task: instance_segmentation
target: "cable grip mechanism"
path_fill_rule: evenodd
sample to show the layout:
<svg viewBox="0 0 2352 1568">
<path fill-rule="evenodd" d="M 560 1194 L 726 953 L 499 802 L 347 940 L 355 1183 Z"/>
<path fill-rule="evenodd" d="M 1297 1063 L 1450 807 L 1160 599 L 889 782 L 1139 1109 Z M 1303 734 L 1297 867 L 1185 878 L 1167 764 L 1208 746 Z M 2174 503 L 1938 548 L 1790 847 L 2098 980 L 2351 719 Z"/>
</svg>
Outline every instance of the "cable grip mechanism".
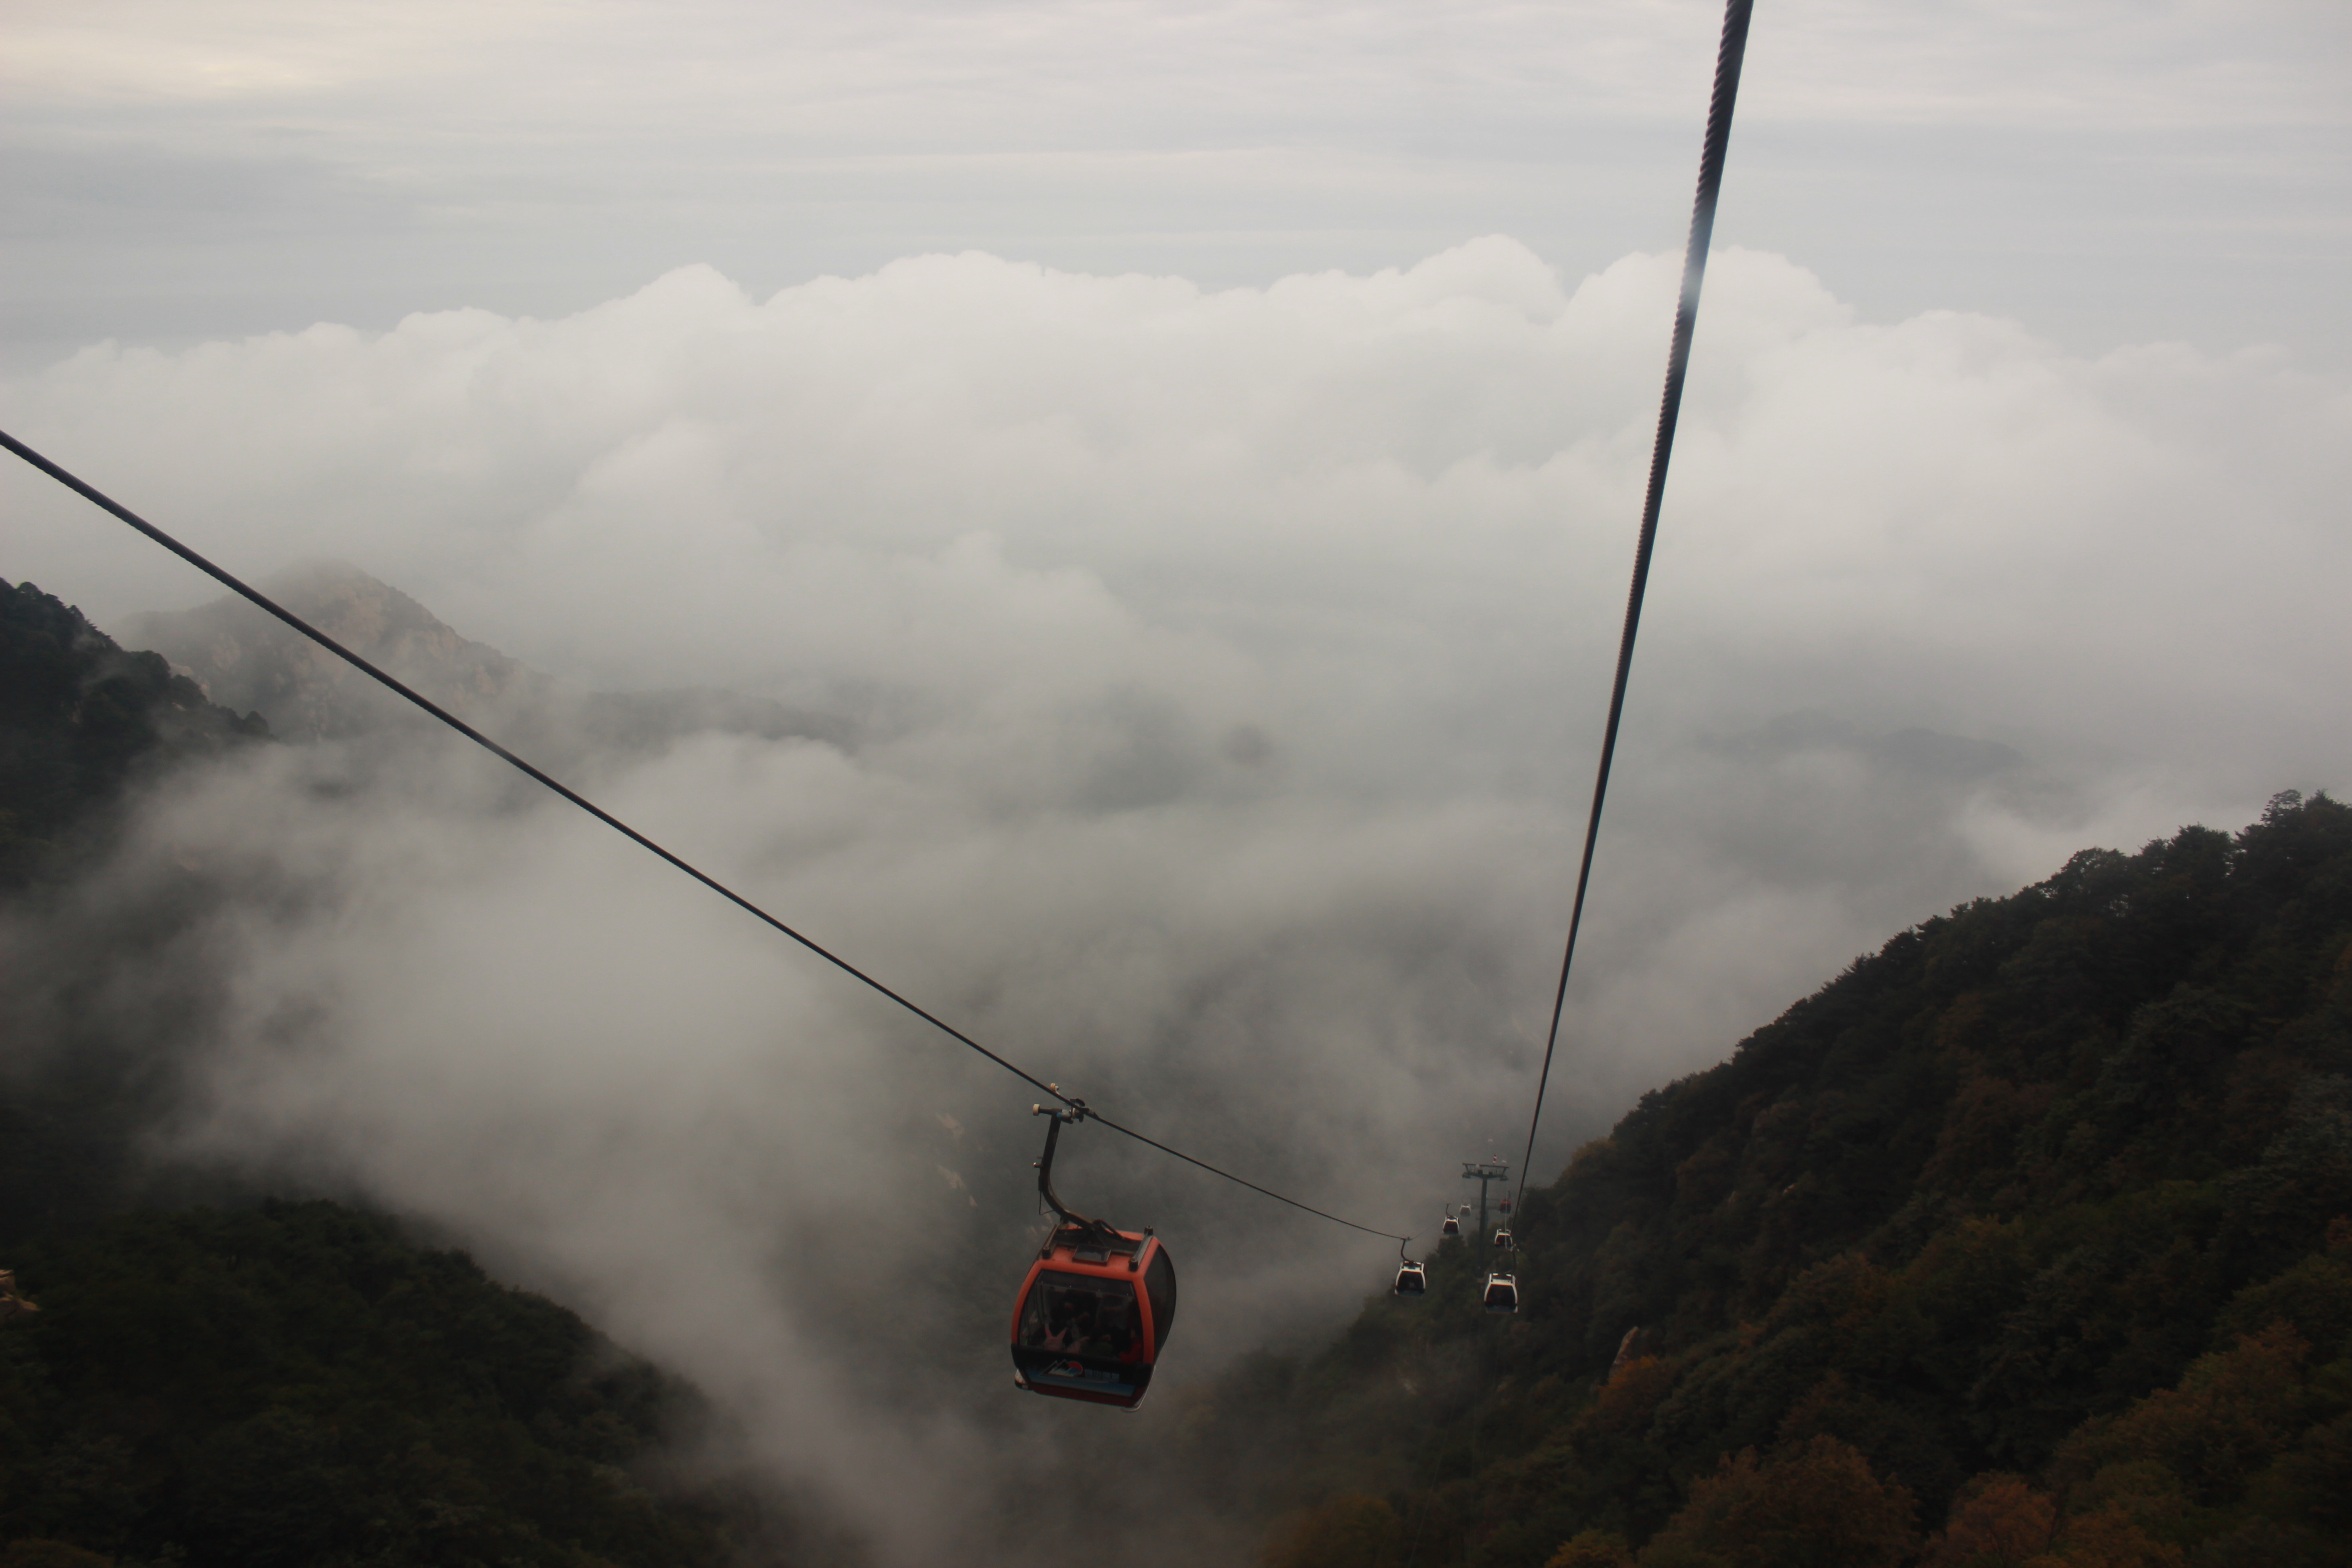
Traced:
<svg viewBox="0 0 2352 1568">
<path fill-rule="evenodd" d="M 1032 1105 L 1033 1115 L 1045 1115 L 1050 1121 L 1042 1156 L 1032 1164 L 1038 1172 L 1038 1191 L 1044 1201 L 1056 1215 L 1061 1225 L 1107 1238 L 1117 1238 L 1118 1233 L 1107 1224 L 1070 1210 L 1056 1195 L 1052 1185 L 1052 1168 L 1063 1124 L 1082 1121 L 1091 1113 L 1082 1099 L 1066 1096 L 1064 1106 Z M 1059 1094 L 1058 1085 L 1047 1084 L 1049 1092 Z"/>
</svg>

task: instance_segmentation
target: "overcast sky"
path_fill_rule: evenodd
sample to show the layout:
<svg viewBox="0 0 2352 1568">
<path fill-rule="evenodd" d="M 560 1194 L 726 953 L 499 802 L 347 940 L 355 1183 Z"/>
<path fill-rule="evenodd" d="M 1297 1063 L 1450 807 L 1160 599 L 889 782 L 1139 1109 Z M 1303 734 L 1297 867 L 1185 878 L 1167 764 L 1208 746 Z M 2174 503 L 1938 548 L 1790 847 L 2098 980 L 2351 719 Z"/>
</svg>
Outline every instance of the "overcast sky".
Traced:
<svg viewBox="0 0 2352 1568">
<path fill-rule="evenodd" d="M 1264 283 L 1293 271 L 1401 266 L 1477 234 L 1507 233 L 1574 275 L 1680 237 L 1720 8 L 1708 0 L 985 3 L 642 0 L 405 0 L 320 6 L 292 0 L 13 0 L 5 17 L 6 340 L 16 361 L 102 337 L 169 341 L 338 321 L 382 328 L 411 310 L 467 306 L 547 316 L 612 298 L 681 264 L 710 263 L 755 292 L 920 252 L 975 248 L 1084 272 L 1173 272 L 1207 284 Z M 2007 314 L 2076 349 L 2179 338 L 2212 350 L 2272 340 L 2333 364 L 2349 352 L 2342 285 L 2352 221 L 2352 12 L 2330 0 L 1768 0 L 1758 14 L 1721 238 L 1792 255 L 1877 319 L 1937 307 Z"/>
<path fill-rule="evenodd" d="M 975 6 L 105 5 L 9 11 L 7 360 L 0 423 L 241 573 L 339 556 L 409 592 L 464 633 L 583 686 L 729 685 L 855 718 L 859 745 L 703 740 L 597 776 L 611 805 L 1016 1057 L 1318 1202 L 1430 1230 L 1456 1166 L 1523 1137 L 1643 482 L 1719 12 L 1712 4 Z M 1538 1178 L 1643 1089 L 1697 1068 L 1905 925 L 2191 821 L 2242 826 L 2274 790 L 2352 784 L 2352 664 L 2346 10 L 2327 5 L 1760 3 L 1622 760 Z M 193 1140 L 254 1159 L 306 1161 L 450 1230 L 717 1389 L 785 1469 L 821 1478 L 893 1562 L 933 1562 L 970 1499 L 1009 1496 L 1076 1426 L 1005 1411 L 1001 1320 L 1028 1220 L 1029 1092 L 862 999 L 623 842 L 434 753 L 370 770 L 334 748 L 287 748 L 164 806 L 97 900 L 140 898 L 158 867 L 278 865 L 203 951 L 234 974 Z M 1076 1181 L 1175 1239 L 1190 1273 L 1181 1384 L 1262 1338 L 1347 1312 L 1393 1255 L 1160 1161 L 1089 1144 Z M 114 625 L 215 590 L 35 473 L 5 468 L 1 564 Z M 847 1376 L 880 1331 L 825 1294 L 880 1279 L 949 1367 L 921 1401 Z M 860 1203 L 924 1221 L 888 1247 L 838 1222 Z"/>
</svg>

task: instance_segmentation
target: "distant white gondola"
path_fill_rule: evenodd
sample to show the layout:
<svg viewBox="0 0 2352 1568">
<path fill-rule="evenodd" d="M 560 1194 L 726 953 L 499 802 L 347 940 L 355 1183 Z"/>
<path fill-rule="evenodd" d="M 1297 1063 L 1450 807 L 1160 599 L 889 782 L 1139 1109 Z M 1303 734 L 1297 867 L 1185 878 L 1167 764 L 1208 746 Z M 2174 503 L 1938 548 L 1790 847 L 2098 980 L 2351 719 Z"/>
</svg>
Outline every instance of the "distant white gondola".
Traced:
<svg viewBox="0 0 2352 1568">
<path fill-rule="evenodd" d="M 1398 1270 L 1392 1290 L 1392 1294 L 1419 1296 L 1425 1293 L 1427 1286 L 1425 1269 L 1423 1264 L 1416 1262 L 1407 1262 Z"/>
<path fill-rule="evenodd" d="M 1487 1275 L 1483 1300 L 1485 1310 L 1492 1313 L 1516 1313 L 1518 1310 L 1518 1295 L 1515 1275 L 1496 1272 Z"/>
<path fill-rule="evenodd" d="M 1516 1246 L 1512 1231 L 1507 1227 L 1498 1229 L 1494 1233 L 1493 1245 L 1496 1249 L 1507 1251 L 1514 1250 Z"/>
<path fill-rule="evenodd" d="M 1442 1235 L 1445 1237 L 1458 1237 L 1461 1233 L 1459 1223 L 1450 1211 L 1444 1219 L 1441 1230 Z"/>
</svg>

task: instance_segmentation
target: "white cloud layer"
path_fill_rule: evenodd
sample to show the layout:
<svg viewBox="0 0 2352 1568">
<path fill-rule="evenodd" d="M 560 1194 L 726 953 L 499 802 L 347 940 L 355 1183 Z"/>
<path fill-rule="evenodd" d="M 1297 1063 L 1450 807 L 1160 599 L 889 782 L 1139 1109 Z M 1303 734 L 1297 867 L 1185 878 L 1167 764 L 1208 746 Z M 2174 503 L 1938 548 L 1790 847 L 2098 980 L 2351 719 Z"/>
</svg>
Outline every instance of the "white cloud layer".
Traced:
<svg viewBox="0 0 2352 1568">
<path fill-rule="evenodd" d="M 1004 1051 L 1188 1148 L 1376 1225 L 1428 1227 L 1460 1157 L 1517 1152 L 1550 994 L 1652 431 L 1676 264 L 1635 255 L 1570 288 L 1513 240 L 1483 238 L 1403 270 L 1209 292 L 1176 278 L 1073 276 L 975 254 L 924 257 L 755 299 L 706 268 L 560 321 L 458 311 L 161 352 L 103 345 L 0 386 L 0 423 L 238 572 L 344 556 L 510 655 L 590 685 L 730 685 L 856 717 L 857 748 L 705 737 L 596 781 L 604 804 Z M 2050 872 L 2074 848 L 2250 818 L 2273 790 L 2345 783 L 2352 386 L 2264 351 L 2219 356 L 2160 346 L 2076 358 L 2004 321 L 1942 311 L 1873 325 L 1781 257 L 1734 249 L 1716 258 L 1540 1174 L 1642 1089 L 1698 1067 L 1900 925 Z M 894 1562 L 939 1561 L 969 1513 L 1085 1433 L 1084 1412 L 1013 1408 L 998 1337 L 1020 1263 L 1034 1097 L 564 807 L 514 793 L 487 764 L 425 751 L 377 774 L 324 747 L 263 759 L 154 814 L 146 842 L 201 866 L 280 868 L 218 932 L 236 975 L 205 1140 L 325 1168 L 442 1224 L 719 1393 L 781 1468 L 821 1484 Z M 1093 1134 L 1077 1144 L 1065 1190 L 1169 1234 L 1188 1276 L 1175 1384 L 1377 1285 L 1381 1249 Z M 27 470 L 8 469 L 9 574 L 111 619 L 209 595 L 184 570 Z"/>
</svg>

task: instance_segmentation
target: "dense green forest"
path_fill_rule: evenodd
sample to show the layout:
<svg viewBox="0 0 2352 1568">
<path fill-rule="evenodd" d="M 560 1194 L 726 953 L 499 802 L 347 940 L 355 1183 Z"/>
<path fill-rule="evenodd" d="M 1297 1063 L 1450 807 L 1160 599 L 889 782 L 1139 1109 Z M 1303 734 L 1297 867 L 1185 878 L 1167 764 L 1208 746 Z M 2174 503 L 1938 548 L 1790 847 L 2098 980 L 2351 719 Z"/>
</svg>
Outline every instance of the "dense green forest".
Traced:
<svg viewBox="0 0 2352 1568">
<path fill-rule="evenodd" d="M 325 1202 L 265 1203 L 239 1211 L 140 1212 L 51 1237 L 14 1255 L 19 1284 L 41 1309 L 0 1329 L 0 1542 L 67 1543 L 88 1555 L 36 1554 L 35 1562 L 219 1564 L 532 1564 L 555 1568 L 722 1563 L 756 1540 L 763 1520 L 754 1499 L 670 1474 L 649 1461 L 695 1404 L 691 1393 L 618 1351 L 572 1314 L 540 1298 L 497 1285 L 462 1254 L 415 1247 L 389 1222 Z"/>
<path fill-rule="evenodd" d="M 1499 1318 L 1478 1310 L 1486 1247 L 1450 1241 L 1433 1260 L 1427 1300 L 1379 1298 L 1321 1354 L 1246 1362 L 1193 1416 L 1192 1450 L 1233 1496 L 1289 1511 L 1266 1549 L 1268 1568 L 1867 1565 L 2292 1568 L 2352 1557 L 2352 808 L 2286 794 L 2237 837 L 2197 827 L 2130 854 L 2086 850 L 2046 882 L 1907 930 L 1749 1038 L 1722 1065 L 1650 1093 L 1519 1215 L 1521 1314 Z"/>
</svg>

